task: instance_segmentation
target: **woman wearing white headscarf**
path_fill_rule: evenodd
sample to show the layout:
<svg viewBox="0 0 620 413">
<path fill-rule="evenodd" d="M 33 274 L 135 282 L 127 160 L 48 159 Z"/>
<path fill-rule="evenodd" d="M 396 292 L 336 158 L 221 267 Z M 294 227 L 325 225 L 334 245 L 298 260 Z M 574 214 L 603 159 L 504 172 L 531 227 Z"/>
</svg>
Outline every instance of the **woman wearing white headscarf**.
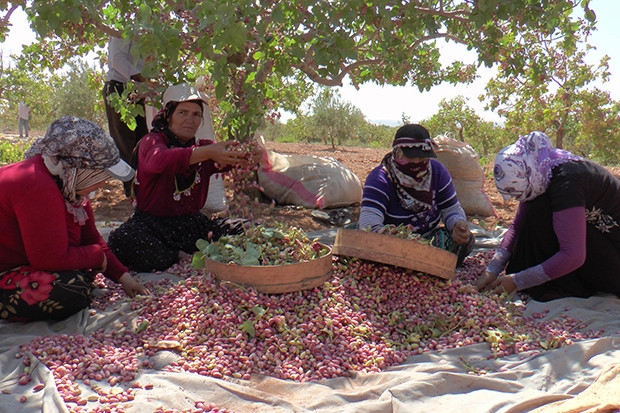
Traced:
<svg viewBox="0 0 620 413">
<path fill-rule="evenodd" d="M 536 300 L 545 301 L 568 296 L 588 297 L 600 292 L 620 294 L 620 181 L 600 165 L 553 146 L 548 136 L 541 132 L 532 132 L 499 152 L 495 160 L 494 175 L 497 189 L 505 200 L 513 198 L 520 202 L 514 219 L 486 270 L 477 281 L 478 289 L 511 294 L 518 290 L 526 293 Z M 505 268 L 505 275 L 499 276 Z"/>
<path fill-rule="evenodd" d="M 153 119 L 151 132 L 140 140 L 134 152 L 137 167 L 133 187 L 134 214 L 124 223 L 111 233 L 108 240 L 110 247 L 119 259 L 132 270 L 144 272 L 164 270 L 197 251 L 196 241 L 203 238 L 214 242 L 223 235 L 243 233 L 243 221 L 224 218 L 211 218 L 200 212 L 208 197 L 210 177 L 214 174 L 230 171 L 233 165 L 255 164 L 259 158 L 260 153 L 252 154 L 238 151 L 234 148 L 239 142 L 229 141 L 216 142 L 209 139 L 196 139 L 196 133 L 205 121 L 210 122 L 210 112 L 207 102 L 207 96 L 189 84 L 180 84 L 168 87 L 163 97 L 164 107 Z"/>
<path fill-rule="evenodd" d="M 147 289 L 132 277 L 110 250 L 97 230 L 88 194 L 104 185 L 111 178 L 125 180 L 133 178 L 133 170 L 119 158 L 119 153 L 112 139 L 95 123 L 75 117 L 62 117 L 51 124 L 44 137 L 34 142 L 23 161 L 0 168 L 0 319 L 19 320 L 62 319 L 87 307 L 91 303 L 92 281 L 99 271 L 114 282 L 120 283 L 128 297 L 148 293 Z"/>
</svg>

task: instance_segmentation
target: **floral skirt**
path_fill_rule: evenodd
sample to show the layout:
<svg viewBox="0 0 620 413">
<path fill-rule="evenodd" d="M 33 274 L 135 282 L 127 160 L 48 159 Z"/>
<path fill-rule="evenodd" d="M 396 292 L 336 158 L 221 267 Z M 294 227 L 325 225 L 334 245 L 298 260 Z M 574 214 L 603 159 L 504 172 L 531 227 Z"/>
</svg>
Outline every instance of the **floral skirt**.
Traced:
<svg viewBox="0 0 620 413">
<path fill-rule="evenodd" d="M 461 245 L 454 242 L 450 233 L 445 227 L 439 227 L 424 236 L 428 241 L 429 239 L 431 245 L 435 247 L 440 248 L 453 253 L 457 255 L 457 262 L 456 266 L 460 267 L 465 259 L 472 251 L 475 245 L 475 238 L 472 233 L 467 243 Z"/>
<path fill-rule="evenodd" d="M 30 266 L 25 265 L 0 273 L 0 319 L 15 321 L 28 321 L 50 319 L 63 319 L 89 306 L 91 302 L 91 294 L 93 287 L 94 273 L 78 270 L 72 271 L 52 272 L 42 271 Z"/>
</svg>

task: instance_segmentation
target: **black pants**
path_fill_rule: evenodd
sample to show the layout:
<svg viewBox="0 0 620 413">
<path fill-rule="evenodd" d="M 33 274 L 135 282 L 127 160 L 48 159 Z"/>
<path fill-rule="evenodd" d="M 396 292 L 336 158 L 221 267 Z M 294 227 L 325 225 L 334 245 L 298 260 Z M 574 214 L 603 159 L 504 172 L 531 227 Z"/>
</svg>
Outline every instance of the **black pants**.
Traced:
<svg viewBox="0 0 620 413">
<path fill-rule="evenodd" d="M 124 83 L 113 81 L 109 81 L 105 83 L 102 93 L 104 100 L 108 124 L 109 133 L 115 142 L 119 150 L 121 159 L 130 164 L 133 151 L 139 139 L 148 133 L 148 128 L 145 116 L 138 116 L 135 118 L 136 122 L 136 129 L 132 130 L 122 121 L 121 116 L 109 103 L 108 98 L 111 94 L 116 92 L 121 96 L 125 88 Z M 126 194 L 130 195 L 130 183 L 125 181 L 124 185 Z M 145 109 L 145 103 L 143 99 L 136 103 Z"/>
<path fill-rule="evenodd" d="M 220 218 L 212 219 L 200 213 L 169 217 L 159 217 L 140 211 L 136 210 L 132 217 L 109 235 L 108 245 L 121 262 L 131 270 L 140 272 L 163 271 L 179 261 L 179 250 L 189 254 L 197 252 L 196 241 L 200 238 L 214 242 L 224 235 L 235 235 L 243 232 L 244 220 L 232 220 Z"/>
</svg>

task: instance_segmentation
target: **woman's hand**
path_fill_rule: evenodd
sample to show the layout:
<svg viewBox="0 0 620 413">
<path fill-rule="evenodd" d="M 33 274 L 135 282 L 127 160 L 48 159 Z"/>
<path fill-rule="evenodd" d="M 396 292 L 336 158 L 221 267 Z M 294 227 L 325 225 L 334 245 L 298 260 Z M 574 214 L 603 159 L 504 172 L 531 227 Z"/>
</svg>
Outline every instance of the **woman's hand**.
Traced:
<svg viewBox="0 0 620 413">
<path fill-rule="evenodd" d="M 511 295 L 517 291 L 517 287 L 514 281 L 514 274 L 507 275 L 497 278 L 491 285 L 491 291 L 494 293 L 499 295 L 503 293 L 508 293 L 506 294 Z"/>
<path fill-rule="evenodd" d="M 212 160 L 221 166 L 230 164 L 234 164 L 242 162 L 247 162 L 247 154 L 242 152 L 229 149 L 236 141 L 228 141 L 224 142 L 219 142 L 203 146 L 195 146 L 190 157 L 189 163 L 193 165 L 208 160 Z"/>
<path fill-rule="evenodd" d="M 452 235 L 451 233 L 452 238 L 457 244 L 461 245 L 466 244 L 469 240 L 471 236 L 471 232 L 468 225 L 466 221 L 462 220 L 456 222 L 456 223 L 452 229 Z"/>
<path fill-rule="evenodd" d="M 475 286 L 478 291 L 489 291 L 499 295 L 506 292 L 510 296 L 517 291 L 517 287 L 514 281 L 514 275 L 511 274 L 499 277 L 495 274 L 485 270 L 482 275 L 476 280 Z"/>
<path fill-rule="evenodd" d="M 138 281 L 132 277 L 129 273 L 125 273 L 120 277 L 119 282 L 123 287 L 125 294 L 131 298 L 134 298 L 138 294 L 142 295 L 146 295 L 150 294 L 149 290 L 145 287 Z"/>
<path fill-rule="evenodd" d="M 481 292 L 489 289 L 493 282 L 495 282 L 498 276 L 495 274 L 489 271 L 484 271 L 479 277 L 476 281 L 475 286 L 477 290 Z"/>
</svg>

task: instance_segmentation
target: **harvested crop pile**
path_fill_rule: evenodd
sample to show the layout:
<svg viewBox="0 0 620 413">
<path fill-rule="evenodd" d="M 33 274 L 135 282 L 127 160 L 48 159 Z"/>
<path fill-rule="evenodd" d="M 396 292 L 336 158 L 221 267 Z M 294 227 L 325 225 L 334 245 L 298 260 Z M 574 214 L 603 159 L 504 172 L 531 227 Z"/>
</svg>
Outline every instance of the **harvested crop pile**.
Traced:
<svg viewBox="0 0 620 413">
<path fill-rule="evenodd" d="M 543 321 L 523 315 L 523 305 L 478 293 L 471 284 L 485 264 L 489 254 L 482 253 L 467 259 L 465 265 L 457 270 L 457 280 L 450 281 L 356 259 L 334 258 L 334 276 L 321 287 L 301 292 L 276 295 L 263 294 L 228 283 L 221 283 L 195 269 L 187 261 L 170 269 L 186 280 L 176 284 L 165 280 L 149 286 L 153 294 L 132 301 L 133 323 L 110 329 L 96 331 L 88 335 L 62 335 L 37 338 L 22 348 L 18 356 L 28 361 L 30 352 L 51 370 L 62 398 L 77 410 L 89 400 L 81 393 L 79 383 L 91 388 L 99 403 L 123 412 L 123 403 L 132 401 L 136 392 L 149 391 L 136 380 L 143 370 L 152 368 L 163 351 L 175 355 L 162 369 L 168 371 L 184 371 L 217 378 L 249 380 L 256 374 L 303 382 L 348 375 L 352 371 L 377 372 L 405 361 L 408 356 L 483 342 L 489 342 L 489 358 L 521 353 L 525 355 L 567 345 L 574 341 L 597 337 L 603 332 L 583 331 L 579 320 L 565 317 Z M 119 288 L 100 277 L 97 282 L 106 284 L 107 293 L 93 304 L 100 311 L 125 300 Z M 216 406 L 205 406 L 201 411 L 219 411 Z M 103 390 L 103 382 L 110 385 L 126 383 Z M 485 374 L 471 366 L 472 373 Z"/>
</svg>

